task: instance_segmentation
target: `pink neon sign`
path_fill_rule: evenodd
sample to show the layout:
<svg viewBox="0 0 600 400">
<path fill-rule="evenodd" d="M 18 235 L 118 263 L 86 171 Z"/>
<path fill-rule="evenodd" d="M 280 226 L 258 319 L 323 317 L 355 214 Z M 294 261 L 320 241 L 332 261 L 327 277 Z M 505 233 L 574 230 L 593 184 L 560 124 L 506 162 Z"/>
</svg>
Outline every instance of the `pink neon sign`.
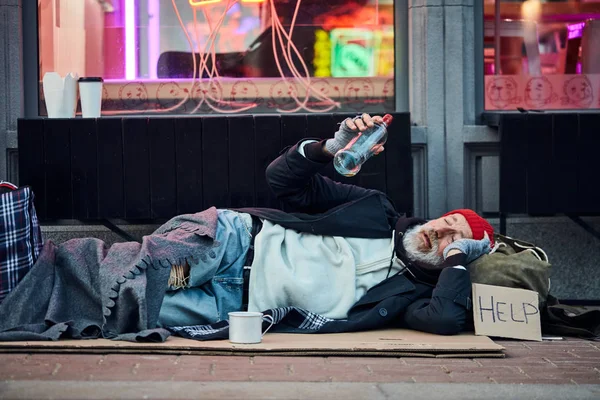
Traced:
<svg viewBox="0 0 600 400">
<path fill-rule="evenodd" d="M 576 24 L 570 25 L 567 26 L 568 32 L 568 39 L 572 39 L 581 37 L 585 26 L 585 22 L 581 22 Z"/>
</svg>

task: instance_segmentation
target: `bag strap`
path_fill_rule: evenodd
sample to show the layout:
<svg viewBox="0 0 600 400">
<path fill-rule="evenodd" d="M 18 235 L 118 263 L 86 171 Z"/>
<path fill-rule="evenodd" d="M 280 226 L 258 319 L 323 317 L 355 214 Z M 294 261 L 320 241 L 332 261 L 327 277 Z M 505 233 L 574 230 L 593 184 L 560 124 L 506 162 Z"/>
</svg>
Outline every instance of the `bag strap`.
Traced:
<svg viewBox="0 0 600 400">
<path fill-rule="evenodd" d="M 0 180 L 0 194 L 10 192 L 15 190 L 19 188 L 15 185 L 11 183 L 6 181 Z"/>
<path fill-rule="evenodd" d="M 547 254 L 544 250 L 537 246 L 529 242 L 523 240 L 517 239 L 497 233 L 494 233 L 494 238 L 497 243 L 503 243 L 510 247 L 517 253 L 524 251 L 529 251 L 533 254 L 540 260 L 545 262 L 549 262 Z"/>
</svg>

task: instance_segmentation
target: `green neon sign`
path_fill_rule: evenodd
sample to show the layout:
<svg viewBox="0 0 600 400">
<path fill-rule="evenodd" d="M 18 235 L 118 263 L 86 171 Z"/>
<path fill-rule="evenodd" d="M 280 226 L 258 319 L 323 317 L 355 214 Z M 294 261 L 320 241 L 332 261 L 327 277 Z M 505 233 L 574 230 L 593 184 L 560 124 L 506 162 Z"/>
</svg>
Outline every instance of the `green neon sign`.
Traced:
<svg viewBox="0 0 600 400">
<path fill-rule="evenodd" d="M 367 77 L 375 75 L 375 63 L 374 59 L 375 47 L 374 35 L 372 31 L 361 29 L 356 29 L 340 28 L 331 31 L 331 44 L 332 48 L 331 55 L 331 75 L 334 77 Z"/>
</svg>

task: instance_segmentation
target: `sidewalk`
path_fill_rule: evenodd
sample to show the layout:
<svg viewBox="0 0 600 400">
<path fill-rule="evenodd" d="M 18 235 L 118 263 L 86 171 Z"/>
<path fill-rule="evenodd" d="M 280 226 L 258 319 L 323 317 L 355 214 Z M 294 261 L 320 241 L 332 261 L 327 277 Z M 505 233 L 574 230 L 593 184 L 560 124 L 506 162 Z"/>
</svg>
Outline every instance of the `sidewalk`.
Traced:
<svg viewBox="0 0 600 400">
<path fill-rule="evenodd" d="M 600 342 L 569 339 L 564 341 L 529 342 L 496 340 L 506 348 L 504 359 L 476 359 L 357 357 L 282 357 L 184 356 L 113 354 L 102 355 L 80 354 L 0 354 L 0 398 L 196 398 L 202 394 L 210 398 L 371 398 L 397 398 L 401 392 L 403 398 L 527 398 L 561 399 L 600 398 Z"/>
</svg>

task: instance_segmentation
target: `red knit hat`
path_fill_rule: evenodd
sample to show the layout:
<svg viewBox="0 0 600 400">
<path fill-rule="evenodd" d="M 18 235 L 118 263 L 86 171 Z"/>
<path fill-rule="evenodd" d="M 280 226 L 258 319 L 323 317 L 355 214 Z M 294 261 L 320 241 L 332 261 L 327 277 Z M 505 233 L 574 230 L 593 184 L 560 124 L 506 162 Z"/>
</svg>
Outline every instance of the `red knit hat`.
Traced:
<svg viewBox="0 0 600 400">
<path fill-rule="evenodd" d="M 442 216 L 444 217 L 453 214 L 460 214 L 464 216 L 472 231 L 473 235 L 473 239 L 479 240 L 484 238 L 484 232 L 488 233 L 489 238 L 492 248 L 494 245 L 494 240 L 493 236 L 494 232 L 493 228 L 484 218 L 480 217 L 477 213 L 472 210 L 468 209 L 457 209 L 447 213 Z"/>
</svg>

